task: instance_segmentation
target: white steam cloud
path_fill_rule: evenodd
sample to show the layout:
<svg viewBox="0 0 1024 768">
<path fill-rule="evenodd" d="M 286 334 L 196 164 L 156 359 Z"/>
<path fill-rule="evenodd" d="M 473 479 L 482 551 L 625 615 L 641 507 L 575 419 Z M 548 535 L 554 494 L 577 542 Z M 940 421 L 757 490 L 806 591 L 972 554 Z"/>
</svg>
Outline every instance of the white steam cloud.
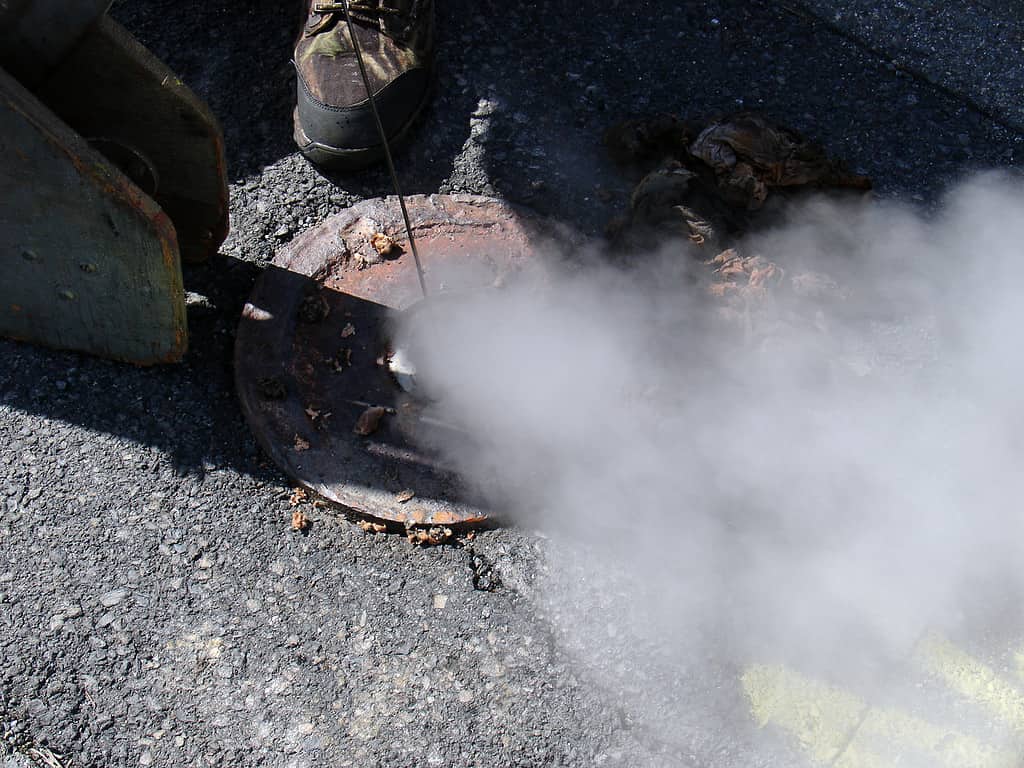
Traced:
<svg viewBox="0 0 1024 768">
<path fill-rule="evenodd" d="M 622 634 L 668 649 L 682 669 L 698 654 L 717 655 L 740 665 L 751 659 L 798 661 L 809 674 L 826 667 L 864 687 L 884 688 L 887 665 L 897 662 L 928 632 L 955 632 L 964 622 L 996 611 L 1023 586 L 1021 499 L 1024 493 L 1024 185 L 1010 177 L 988 175 L 956 188 L 937 212 L 927 216 L 884 202 L 812 201 L 790 211 L 785 222 L 740 244 L 742 252 L 761 254 L 786 269 L 784 284 L 769 304 L 738 311 L 727 324 L 691 278 L 694 264 L 677 243 L 629 268 L 585 264 L 444 303 L 405 337 L 436 419 L 462 425 L 473 438 L 446 439 L 440 446 L 459 473 L 514 519 L 578 543 L 577 578 L 552 580 L 547 597 L 553 613 L 573 613 L 580 642 Z M 629 609 L 611 617 L 598 611 L 572 612 L 612 572 L 629 584 Z M 809 270 L 833 276 L 836 287 L 813 301 L 791 294 L 791 279 Z M 619 664 L 623 688 L 640 672 Z M 696 697 L 686 706 L 715 710 Z"/>
</svg>

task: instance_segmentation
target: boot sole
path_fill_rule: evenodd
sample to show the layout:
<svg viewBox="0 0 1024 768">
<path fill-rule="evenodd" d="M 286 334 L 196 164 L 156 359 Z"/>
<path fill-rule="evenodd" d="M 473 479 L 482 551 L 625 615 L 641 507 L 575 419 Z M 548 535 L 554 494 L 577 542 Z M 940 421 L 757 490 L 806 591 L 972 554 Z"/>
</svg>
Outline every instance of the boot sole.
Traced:
<svg viewBox="0 0 1024 768">
<path fill-rule="evenodd" d="M 311 162 L 319 167 L 331 170 L 339 170 L 352 171 L 364 169 L 376 163 L 384 160 L 384 148 L 381 144 L 360 148 L 340 148 L 312 141 L 307 137 L 300 123 L 297 106 L 293 112 L 294 139 L 302 154 Z M 404 125 L 392 136 L 387 137 L 388 144 L 392 151 L 404 145 L 410 132 L 431 100 L 436 82 L 436 77 L 432 74 L 428 86 L 425 90 L 420 102 Z"/>
</svg>

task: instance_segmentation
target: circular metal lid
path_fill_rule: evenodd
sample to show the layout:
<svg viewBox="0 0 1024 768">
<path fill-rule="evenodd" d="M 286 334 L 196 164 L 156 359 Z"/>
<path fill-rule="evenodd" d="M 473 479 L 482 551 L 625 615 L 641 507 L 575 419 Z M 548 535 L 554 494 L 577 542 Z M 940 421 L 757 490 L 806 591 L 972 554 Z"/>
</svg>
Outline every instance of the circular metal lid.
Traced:
<svg viewBox="0 0 1024 768">
<path fill-rule="evenodd" d="M 421 300 L 422 296 L 396 198 L 367 200 L 326 220 L 282 249 L 258 281 L 240 320 L 235 349 L 235 384 L 247 419 L 264 451 L 293 479 L 330 500 L 367 515 L 410 525 L 445 525 L 480 522 L 488 516 L 482 505 L 419 436 L 428 426 L 421 417 L 422 405 L 400 385 L 388 364 L 390 326 L 395 315 Z M 458 195 L 406 198 L 429 294 L 469 291 L 496 285 L 534 260 L 537 226 L 500 201 L 476 196 Z M 445 425 L 429 424 L 433 437 Z"/>
</svg>

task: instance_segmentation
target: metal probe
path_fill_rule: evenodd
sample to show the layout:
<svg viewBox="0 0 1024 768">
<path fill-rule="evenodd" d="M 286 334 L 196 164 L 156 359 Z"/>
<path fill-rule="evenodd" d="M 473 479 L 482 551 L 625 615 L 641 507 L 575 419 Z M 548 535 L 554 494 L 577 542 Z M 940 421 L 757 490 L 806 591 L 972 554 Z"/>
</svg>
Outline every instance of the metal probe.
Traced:
<svg viewBox="0 0 1024 768">
<path fill-rule="evenodd" d="M 381 140 L 387 165 L 389 170 L 394 190 L 398 198 L 422 294 L 425 299 L 428 294 L 425 279 L 404 197 L 401 190 L 389 145 L 370 84 L 349 6 L 349 0 L 342 0 L 348 29 L 355 55 L 368 98 L 374 120 Z"/>
</svg>

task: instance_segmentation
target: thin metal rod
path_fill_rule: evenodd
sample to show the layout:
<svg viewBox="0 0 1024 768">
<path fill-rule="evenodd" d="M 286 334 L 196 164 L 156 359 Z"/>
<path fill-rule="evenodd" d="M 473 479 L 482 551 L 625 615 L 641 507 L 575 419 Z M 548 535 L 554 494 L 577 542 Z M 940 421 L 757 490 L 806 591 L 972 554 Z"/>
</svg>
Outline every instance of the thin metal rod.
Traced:
<svg viewBox="0 0 1024 768">
<path fill-rule="evenodd" d="M 374 119 L 382 144 L 386 161 L 395 192 L 398 198 L 411 250 L 415 264 L 420 287 L 424 298 L 428 295 L 425 279 L 404 197 L 402 193 L 386 134 L 379 114 L 368 76 L 349 6 L 349 0 L 343 0 L 347 25 L 356 58 Z"/>
</svg>

